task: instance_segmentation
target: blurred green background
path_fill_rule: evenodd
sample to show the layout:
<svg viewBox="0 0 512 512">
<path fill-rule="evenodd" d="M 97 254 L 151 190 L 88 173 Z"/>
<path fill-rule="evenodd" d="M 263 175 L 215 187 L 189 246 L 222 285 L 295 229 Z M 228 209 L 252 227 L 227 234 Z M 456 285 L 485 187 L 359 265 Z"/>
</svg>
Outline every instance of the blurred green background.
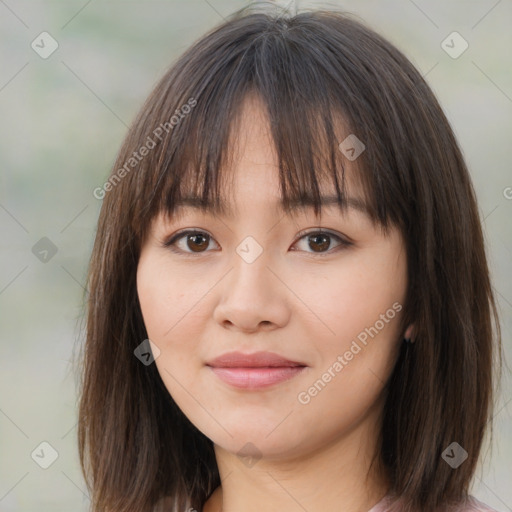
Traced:
<svg viewBox="0 0 512 512">
<path fill-rule="evenodd" d="M 0 377 L 0 512 L 87 511 L 89 501 L 79 468 L 76 443 L 76 388 L 71 360 L 74 346 L 80 341 L 83 285 L 101 202 L 93 197 L 93 190 L 105 182 L 127 128 L 149 92 L 166 69 L 195 39 L 248 2 L 220 0 L 160 1 L 46 1 L 0 0 L 0 342 L 2 358 Z M 413 0 L 366 1 L 294 2 L 300 9 L 314 6 L 343 8 L 354 13 L 404 51 L 429 82 L 451 122 L 469 164 L 477 193 L 502 320 L 504 347 L 511 359 L 512 272 L 512 175 L 511 171 L 512 93 L 511 31 L 512 3 L 508 0 L 440 1 Z M 512 388 L 509 370 L 505 366 L 503 385 L 496 407 L 494 439 L 475 478 L 473 494 L 499 511 L 512 511 Z M 441 43 L 456 30 L 470 46 L 456 59 L 444 50 Z M 42 448 L 48 464 L 52 451 L 41 442 L 48 442 L 59 455 L 47 469 L 40 468 Z M 53 43 L 59 47 L 47 57 Z"/>
</svg>

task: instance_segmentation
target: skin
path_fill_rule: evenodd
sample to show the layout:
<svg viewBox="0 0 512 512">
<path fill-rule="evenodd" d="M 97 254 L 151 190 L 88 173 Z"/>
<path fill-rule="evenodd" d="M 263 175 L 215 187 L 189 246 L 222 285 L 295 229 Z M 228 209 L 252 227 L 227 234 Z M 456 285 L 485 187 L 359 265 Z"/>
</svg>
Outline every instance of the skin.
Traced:
<svg viewBox="0 0 512 512">
<path fill-rule="evenodd" d="M 222 483 L 204 505 L 204 512 L 269 511 L 366 512 L 387 493 L 389 481 L 377 462 L 370 472 L 370 463 L 378 448 L 377 441 L 384 398 L 384 385 L 393 368 L 403 336 L 411 336 L 411 325 L 405 333 L 399 332 L 400 311 L 306 404 L 299 402 L 298 394 L 308 390 L 348 349 L 364 328 L 371 326 L 397 302 L 403 307 L 407 288 L 406 255 L 402 237 L 395 228 L 386 235 L 361 211 L 350 209 L 343 212 L 334 205 L 323 207 L 321 219 L 315 217 L 312 209 L 289 216 L 279 209 L 280 196 L 276 153 L 269 137 L 269 125 L 257 100 L 248 98 L 244 106 L 238 157 L 235 162 L 234 217 L 217 217 L 186 207 L 177 218 L 156 217 L 142 248 L 137 273 L 138 296 L 149 338 L 161 351 L 155 362 L 164 384 L 182 411 L 198 429 L 213 441 Z M 262 350 L 273 351 L 289 359 L 307 363 L 308 368 L 294 378 L 262 390 L 238 390 L 221 381 L 204 363 L 216 356 L 235 350 L 250 353 Z M 185 228 L 197 229 L 212 236 L 204 245 L 197 241 L 203 252 L 194 252 L 184 236 L 175 246 L 181 255 L 162 245 L 174 233 Z M 261 255 L 250 265 L 236 253 L 236 247 L 249 235 L 264 249 Z M 353 243 L 345 247 L 333 236 L 326 249 L 312 236 L 321 227 Z M 363 198 L 353 179 L 347 168 L 348 196 Z M 247 443 L 251 443 L 253 460 L 236 455 Z M 322 192 L 334 191 L 324 182 Z M 307 229 L 309 237 L 297 234 Z"/>
</svg>

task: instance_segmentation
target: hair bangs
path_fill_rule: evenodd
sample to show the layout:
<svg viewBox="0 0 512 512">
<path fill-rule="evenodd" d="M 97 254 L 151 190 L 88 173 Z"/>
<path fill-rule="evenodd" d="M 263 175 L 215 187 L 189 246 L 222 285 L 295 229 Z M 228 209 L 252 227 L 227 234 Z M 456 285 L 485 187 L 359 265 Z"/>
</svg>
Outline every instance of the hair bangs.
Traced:
<svg viewBox="0 0 512 512">
<path fill-rule="evenodd" d="M 281 197 L 284 212 L 293 204 L 302 203 L 312 206 L 316 215 L 321 214 L 323 184 L 327 183 L 328 193 L 337 196 L 341 210 L 347 207 L 346 168 L 350 174 L 349 182 L 360 190 L 359 196 L 373 222 L 387 228 L 391 214 L 398 223 L 399 215 L 390 213 L 390 206 L 400 202 L 385 189 L 386 178 L 382 161 L 376 154 L 386 142 L 375 140 L 379 129 L 364 112 L 369 107 L 355 100 L 356 87 L 350 77 L 350 67 L 345 68 L 342 59 L 334 55 L 329 59 L 315 51 L 310 41 L 304 40 L 303 32 L 294 33 L 292 21 L 288 26 L 281 18 L 272 21 L 253 18 L 252 30 L 240 29 L 240 39 L 233 45 L 232 36 L 225 43 L 209 44 L 201 51 L 185 56 L 176 66 L 176 86 L 182 79 L 187 83 L 189 95 L 198 101 L 194 109 L 164 141 L 153 164 L 154 180 L 148 180 L 145 202 L 149 221 L 160 212 L 172 217 L 180 203 L 193 204 L 205 212 L 222 215 L 229 200 L 226 196 L 233 178 L 228 171 L 233 168 L 242 136 L 241 125 L 245 101 L 256 98 L 267 117 L 271 137 L 278 159 Z M 356 158 L 350 158 L 358 148 L 343 149 L 344 141 L 358 140 L 364 148 Z M 201 67 L 197 63 L 206 59 L 212 63 L 211 67 Z M 262 31 L 258 23 L 268 24 L 267 31 Z M 160 118 L 169 117 L 169 111 L 162 111 Z M 370 119 L 368 123 L 355 122 L 362 119 Z"/>
</svg>

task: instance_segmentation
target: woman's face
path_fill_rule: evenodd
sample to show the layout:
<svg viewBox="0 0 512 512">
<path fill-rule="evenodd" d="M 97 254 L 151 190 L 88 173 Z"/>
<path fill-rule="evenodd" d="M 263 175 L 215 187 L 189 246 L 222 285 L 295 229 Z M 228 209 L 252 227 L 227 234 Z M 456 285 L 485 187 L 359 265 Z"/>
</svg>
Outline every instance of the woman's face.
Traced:
<svg viewBox="0 0 512 512">
<path fill-rule="evenodd" d="M 342 438 L 377 417 L 383 402 L 383 387 L 392 370 L 402 334 L 399 327 L 406 290 L 406 256 L 400 232 L 393 229 L 386 237 L 363 211 L 354 206 L 342 213 L 334 203 L 323 206 L 321 219 L 315 217 L 312 207 L 285 215 L 279 208 L 280 196 L 276 157 L 268 135 L 268 125 L 256 101 L 245 104 L 239 159 L 235 170 L 233 216 L 215 217 L 185 205 L 177 218 L 156 217 L 142 249 L 137 274 L 138 295 L 149 339 L 160 349 L 155 364 L 171 396 L 190 421 L 217 445 L 231 452 L 272 458 L 299 456 Z M 233 351 L 249 354 L 266 351 L 303 366 L 291 367 L 277 361 L 278 368 L 248 368 L 250 362 L 232 362 L 232 369 L 209 366 L 214 358 Z M 347 168 L 348 196 L 357 200 L 362 197 L 349 174 L 355 170 Z M 200 233 L 182 236 L 170 247 L 163 244 L 185 228 Z M 331 195 L 334 189 L 324 186 L 322 195 Z"/>
</svg>

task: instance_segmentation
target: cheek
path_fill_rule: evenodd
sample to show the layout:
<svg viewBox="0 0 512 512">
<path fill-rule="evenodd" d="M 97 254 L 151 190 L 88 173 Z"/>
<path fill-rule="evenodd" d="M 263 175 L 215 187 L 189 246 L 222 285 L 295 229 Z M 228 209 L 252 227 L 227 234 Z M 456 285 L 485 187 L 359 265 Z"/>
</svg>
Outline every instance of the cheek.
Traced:
<svg viewBox="0 0 512 512">
<path fill-rule="evenodd" d="M 301 290 L 307 295 L 309 289 L 308 300 L 315 314 L 314 321 L 305 323 L 307 338 L 312 341 L 319 356 L 315 370 L 302 390 L 299 400 L 312 415 L 322 417 L 324 421 L 347 426 L 361 416 L 377 399 L 394 366 L 400 345 L 400 323 L 406 291 L 406 270 L 404 258 L 391 243 L 388 247 L 381 245 L 379 250 L 366 250 L 345 259 L 344 264 L 329 272 L 329 279 L 323 287 L 311 286 L 313 280 Z"/>
<path fill-rule="evenodd" d="M 155 364 L 167 390 L 184 413 L 194 416 L 194 402 L 186 390 L 194 390 L 196 373 L 202 363 L 198 355 L 199 342 L 204 319 L 200 319 L 201 311 L 199 304 L 211 285 L 204 278 L 196 277 L 190 280 L 190 274 L 185 278 L 183 273 L 168 270 L 166 260 L 153 254 L 146 258 L 143 253 L 140 259 L 137 271 L 137 291 L 144 322 L 148 337 L 160 350 L 160 354 L 155 360 Z"/>
<path fill-rule="evenodd" d="M 296 397 L 303 407 L 298 410 L 311 429 L 320 419 L 327 437 L 340 431 L 349 430 L 372 410 L 382 404 L 379 398 L 395 363 L 399 347 L 399 330 L 405 292 L 404 269 L 393 264 L 384 266 L 372 265 L 362 258 L 352 265 L 333 274 L 323 293 L 316 292 L 315 312 L 325 325 L 321 325 L 315 320 L 316 330 L 312 328 L 305 336 L 314 343 L 318 357 L 318 363 Z"/>
<path fill-rule="evenodd" d="M 329 268 L 328 277 L 324 271 L 320 270 L 316 273 L 304 273 L 300 280 L 295 279 L 295 290 L 310 310 L 310 321 L 304 322 L 312 328 L 316 325 L 316 336 L 312 331 L 309 339 L 318 340 L 317 347 L 319 352 L 329 352 L 347 349 L 351 341 L 361 334 L 363 341 L 367 329 L 377 324 L 377 328 L 381 334 L 380 338 L 396 338 L 399 321 L 399 312 L 403 307 L 406 291 L 406 268 L 402 257 L 389 249 L 389 250 L 362 251 L 349 256 L 339 265 L 333 265 Z"/>
<path fill-rule="evenodd" d="M 198 324 L 197 317 L 201 309 L 198 305 L 212 286 L 205 276 L 189 276 L 169 268 L 165 258 L 154 257 L 145 259 L 142 254 L 137 271 L 137 291 L 144 321 L 148 335 L 162 350 L 186 338 L 193 342 L 192 332 Z"/>
</svg>

